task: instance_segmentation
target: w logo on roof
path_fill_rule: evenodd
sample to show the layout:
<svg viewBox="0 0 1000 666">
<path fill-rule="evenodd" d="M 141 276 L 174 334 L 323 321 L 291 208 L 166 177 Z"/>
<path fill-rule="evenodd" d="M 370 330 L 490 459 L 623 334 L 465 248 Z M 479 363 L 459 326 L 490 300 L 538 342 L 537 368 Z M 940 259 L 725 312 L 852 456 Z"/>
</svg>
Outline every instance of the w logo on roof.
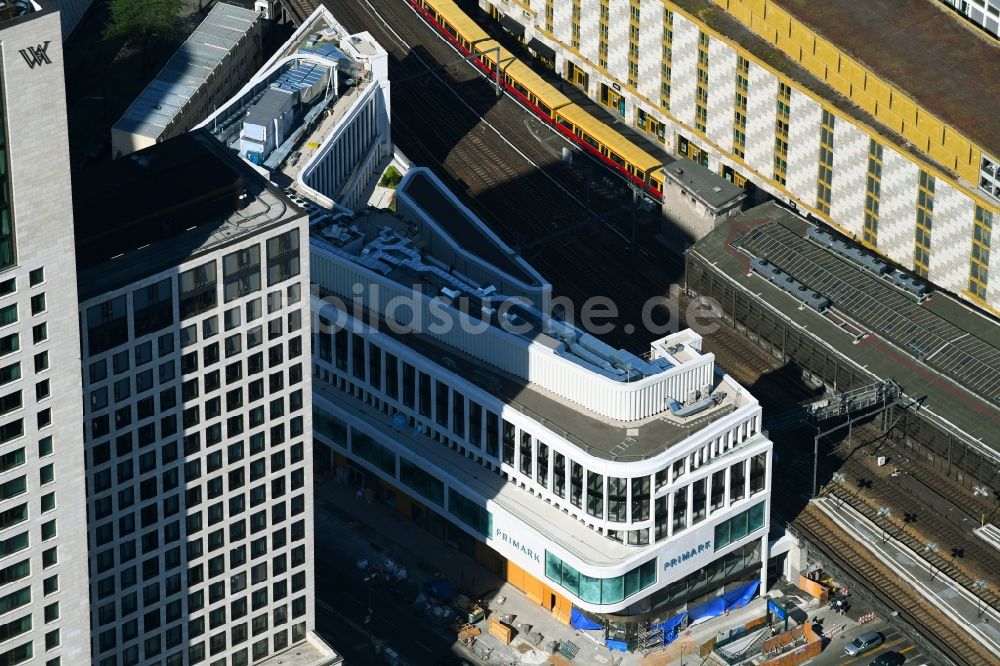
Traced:
<svg viewBox="0 0 1000 666">
<path fill-rule="evenodd" d="M 38 45 L 19 50 L 20 54 L 28 65 L 30 69 L 46 64 L 51 64 L 51 61 L 47 54 L 47 50 L 51 41 L 48 40 L 43 43 Z"/>
</svg>

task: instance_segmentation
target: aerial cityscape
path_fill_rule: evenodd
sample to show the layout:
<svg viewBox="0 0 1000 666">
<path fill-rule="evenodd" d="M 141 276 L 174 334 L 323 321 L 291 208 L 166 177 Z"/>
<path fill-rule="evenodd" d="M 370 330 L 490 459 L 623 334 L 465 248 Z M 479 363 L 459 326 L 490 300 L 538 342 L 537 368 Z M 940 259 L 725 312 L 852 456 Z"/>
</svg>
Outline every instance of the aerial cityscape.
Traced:
<svg viewBox="0 0 1000 666">
<path fill-rule="evenodd" d="M 1000 224 L 1000 0 L 0 0 L 0 666 L 489 666 L 834 666 L 1000 666 L 1000 282 L 990 270 L 992 224 Z"/>
</svg>

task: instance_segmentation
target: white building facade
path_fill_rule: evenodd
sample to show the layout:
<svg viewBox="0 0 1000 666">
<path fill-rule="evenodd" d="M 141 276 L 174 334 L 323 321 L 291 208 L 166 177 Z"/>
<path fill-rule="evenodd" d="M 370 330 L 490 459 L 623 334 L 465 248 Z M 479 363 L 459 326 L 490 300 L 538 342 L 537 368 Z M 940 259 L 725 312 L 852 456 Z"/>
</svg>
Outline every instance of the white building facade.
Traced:
<svg viewBox="0 0 1000 666">
<path fill-rule="evenodd" d="M 301 81 L 303 72 L 323 69 L 322 91 L 286 114 L 294 117 L 294 124 L 283 128 L 280 139 L 269 149 L 267 159 L 256 161 L 269 176 L 280 171 L 291 183 L 288 190 L 324 206 L 354 210 L 366 204 L 379 176 L 393 156 L 390 126 L 390 88 L 387 52 L 366 32 L 352 34 L 338 22 L 328 9 L 321 4 L 233 98 L 223 104 L 199 126 L 211 129 L 216 136 L 252 161 L 240 144 L 239 125 L 247 109 L 265 88 L 283 86 L 282 82 L 290 78 Z"/>
<path fill-rule="evenodd" d="M 573 326 L 551 320 L 532 307 L 505 309 L 508 296 L 543 304 L 550 288 L 530 266 L 515 256 L 425 170 L 410 171 L 396 193 L 400 217 L 362 213 L 347 221 L 313 224 L 313 280 L 319 288 L 313 302 L 315 443 L 342 468 L 395 489 L 397 507 L 403 494 L 535 580 L 521 582 L 530 596 L 568 622 L 568 606 L 625 622 L 678 613 L 733 588 L 766 582 L 771 443 L 762 431 L 758 401 L 714 365 L 714 356 L 701 351 L 701 337 L 688 330 L 658 340 L 643 358 L 610 348 Z M 520 332 L 507 331 L 501 321 L 525 326 Z"/>
<path fill-rule="evenodd" d="M 0 149 L 0 636 L 0 663 L 90 664 L 86 555 L 87 546 L 81 404 L 73 222 L 60 14 L 46 3 L 22 3 L 32 11 L 0 20 L 0 44 L 3 48 Z"/>
</svg>

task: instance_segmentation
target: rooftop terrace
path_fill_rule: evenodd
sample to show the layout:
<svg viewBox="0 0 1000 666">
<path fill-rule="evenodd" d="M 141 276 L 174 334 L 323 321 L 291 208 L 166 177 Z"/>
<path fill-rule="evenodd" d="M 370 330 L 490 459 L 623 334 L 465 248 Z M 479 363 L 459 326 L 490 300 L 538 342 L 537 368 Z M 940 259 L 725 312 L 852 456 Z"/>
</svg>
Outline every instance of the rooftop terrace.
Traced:
<svg viewBox="0 0 1000 666">
<path fill-rule="evenodd" d="M 280 114 L 276 145 L 268 143 L 266 153 L 260 156 L 260 163 L 282 187 L 294 188 L 335 126 L 354 106 L 360 94 L 374 83 L 368 58 L 386 55 L 366 34 L 352 35 L 321 5 L 308 18 L 238 94 L 226 102 L 200 125 L 207 128 L 222 142 L 234 150 L 240 151 L 241 138 L 248 123 L 262 127 L 270 126 Z M 277 109 L 280 92 L 292 95 L 288 112 Z M 306 191 L 306 195 L 323 200 L 324 193 Z M 332 199 L 324 204 L 332 208 Z"/>
</svg>

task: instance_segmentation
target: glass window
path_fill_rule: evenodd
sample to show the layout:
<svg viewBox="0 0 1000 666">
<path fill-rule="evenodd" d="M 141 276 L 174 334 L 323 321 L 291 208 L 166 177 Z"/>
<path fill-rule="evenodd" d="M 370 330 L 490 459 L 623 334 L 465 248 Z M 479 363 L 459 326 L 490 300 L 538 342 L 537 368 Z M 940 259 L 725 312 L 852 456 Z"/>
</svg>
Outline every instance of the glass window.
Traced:
<svg viewBox="0 0 1000 666">
<path fill-rule="evenodd" d="M 644 476 L 632 479 L 631 484 L 631 495 L 632 521 L 641 521 L 649 519 L 650 499 L 650 476 Z"/>
<path fill-rule="evenodd" d="M 18 322 L 17 321 L 17 304 L 11 304 L 0 309 L 0 326 L 4 326 Z"/>
<path fill-rule="evenodd" d="M 627 485 L 625 479 L 613 477 L 608 477 L 608 519 L 615 522 L 625 522 L 627 517 Z"/>
<path fill-rule="evenodd" d="M 746 461 L 741 461 L 731 466 L 730 467 L 730 477 L 729 481 L 730 495 L 730 502 L 734 502 L 742 499 L 745 495 L 746 491 L 745 487 L 746 483 Z"/>
<path fill-rule="evenodd" d="M 598 518 L 603 518 L 604 496 L 604 484 L 603 475 L 592 472 L 587 470 L 587 513 Z"/>
<path fill-rule="evenodd" d="M 686 528 L 687 524 L 687 515 L 688 495 L 690 486 L 686 486 L 674 492 L 673 499 L 673 510 L 672 533 L 676 534 L 677 532 Z"/>
<path fill-rule="evenodd" d="M 713 512 L 722 508 L 725 503 L 725 497 L 726 485 L 725 480 L 726 470 L 721 470 L 714 473 L 711 478 L 711 509 Z"/>
<path fill-rule="evenodd" d="M 766 453 L 761 453 L 751 458 L 750 473 L 750 491 L 751 495 L 764 489 L 766 476 Z"/>
</svg>

